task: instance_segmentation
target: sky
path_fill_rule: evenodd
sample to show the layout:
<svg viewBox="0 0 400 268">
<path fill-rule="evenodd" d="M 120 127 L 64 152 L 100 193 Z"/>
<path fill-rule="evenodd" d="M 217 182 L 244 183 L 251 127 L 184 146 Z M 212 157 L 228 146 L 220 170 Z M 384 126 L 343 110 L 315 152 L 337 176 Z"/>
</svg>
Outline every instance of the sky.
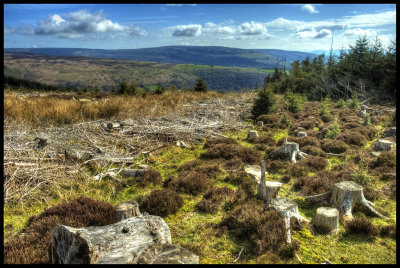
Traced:
<svg viewBox="0 0 400 268">
<path fill-rule="evenodd" d="M 396 4 L 390 4 L 4 4 L 4 48 L 61 47 L 103 49 L 128 49 L 177 45 L 210 46 L 222 46 L 249 49 L 277 49 L 303 51 L 325 50 L 334 49 L 346 49 L 360 37 L 365 35 L 372 41 L 377 37 L 386 48 L 396 37 Z"/>
</svg>

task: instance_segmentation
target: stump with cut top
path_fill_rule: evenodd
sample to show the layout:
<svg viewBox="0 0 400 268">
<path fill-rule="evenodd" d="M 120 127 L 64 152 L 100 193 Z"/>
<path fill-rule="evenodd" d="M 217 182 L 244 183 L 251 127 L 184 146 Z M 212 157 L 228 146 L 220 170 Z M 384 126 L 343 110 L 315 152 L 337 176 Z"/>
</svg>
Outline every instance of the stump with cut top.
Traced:
<svg viewBox="0 0 400 268">
<path fill-rule="evenodd" d="M 305 153 L 300 151 L 299 146 L 299 144 L 294 142 L 288 142 L 286 137 L 285 140 L 283 144 L 278 148 L 271 152 L 271 155 L 276 155 L 280 157 L 281 158 L 289 157 L 291 161 L 292 162 L 296 163 L 296 159 L 300 159 L 305 158 Z"/>
<path fill-rule="evenodd" d="M 265 162 L 261 160 L 261 175 L 260 182 L 257 187 L 257 197 L 267 202 L 267 204 L 270 204 L 273 199 L 277 198 L 278 193 L 281 187 L 282 187 L 282 183 L 278 182 L 273 182 L 269 181 L 267 182 L 265 178 Z"/>
<path fill-rule="evenodd" d="M 298 211 L 298 207 L 297 203 L 291 200 L 284 198 L 277 198 L 272 200 L 271 204 L 273 209 L 274 209 L 280 212 L 285 221 L 285 227 L 287 235 L 287 243 L 291 243 L 290 222 L 292 220 L 296 221 L 299 224 L 303 223 L 307 223 L 310 221 L 309 220 L 300 215 Z"/>
<path fill-rule="evenodd" d="M 250 139 L 259 137 L 258 133 L 256 132 L 258 131 L 253 130 L 249 131 L 249 132 L 246 139 Z"/>
<path fill-rule="evenodd" d="M 134 201 L 130 201 L 132 202 L 127 202 L 119 204 L 116 207 L 116 220 L 119 221 L 126 219 L 131 217 L 140 216 L 139 206 L 138 202 Z"/>
<path fill-rule="evenodd" d="M 314 203 L 318 203 L 329 200 L 330 206 L 338 209 L 340 214 L 341 220 L 345 221 L 352 218 L 352 209 L 354 205 L 358 203 L 366 208 L 373 215 L 384 219 L 387 218 L 373 208 L 374 204 L 365 198 L 363 192 L 363 187 L 360 185 L 352 181 L 341 181 L 343 182 L 336 183 L 331 190 L 321 194 L 305 197 L 306 201 Z"/>
<path fill-rule="evenodd" d="M 325 207 L 319 207 L 317 210 L 315 215 L 313 219 L 314 226 L 321 232 L 333 232 L 331 233 L 337 232 L 339 225 L 339 210 L 335 208 Z"/>
</svg>

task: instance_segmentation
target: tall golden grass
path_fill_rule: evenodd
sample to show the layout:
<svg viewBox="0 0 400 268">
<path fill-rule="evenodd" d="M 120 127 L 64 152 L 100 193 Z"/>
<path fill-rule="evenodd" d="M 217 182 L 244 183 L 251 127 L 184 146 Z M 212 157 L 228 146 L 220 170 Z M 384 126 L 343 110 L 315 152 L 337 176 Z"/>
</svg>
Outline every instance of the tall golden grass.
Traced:
<svg viewBox="0 0 400 268">
<path fill-rule="evenodd" d="M 76 98 L 88 98 L 92 101 L 83 102 L 71 99 L 60 98 L 52 96 L 22 97 L 13 92 L 5 92 L 4 101 L 4 119 L 10 120 L 16 123 L 24 123 L 35 126 L 72 124 L 86 121 L 104 119 L 112 119 L 137 118 L 151 116 L 160 116 L 174 112 L 179 113 L 183 106 L 194 101 L 206 100 L 219 97 L 223 94 L 213 91 L 204 93 L 199 92 L 166 91 L 163 95 L 144 94 L 137 96 L 118 96 L 110 95 L 107 102 L 105 99 L 94 100 L 90 97 L 82 97 Z"/>
</svg>

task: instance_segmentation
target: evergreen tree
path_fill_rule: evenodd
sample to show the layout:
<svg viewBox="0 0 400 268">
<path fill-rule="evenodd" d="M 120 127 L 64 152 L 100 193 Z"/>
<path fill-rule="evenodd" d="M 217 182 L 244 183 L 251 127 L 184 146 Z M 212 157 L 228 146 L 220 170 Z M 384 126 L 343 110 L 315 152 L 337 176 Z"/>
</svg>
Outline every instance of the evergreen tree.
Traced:
<svg viewBox="0 0 400 268">
<path fill-rule="evenodd" d="M 197 92 L 207 92 L 208 90 L 208 88 L 204 81 L 200 78 L 198 78 L 197 81 L 196 86 L 195 84 L 194 91 Z"/>
<path fill-rule="evenodd" d="M 252 113 L 253 118 L 256 119 L 261 115 L 266 114 L 277 112 L 277 103 L 276 97 L 271 88 L 267 87 L 268 88 L 259 89 L 257 97 L 254 102 L 251 113 Z"/>
</svg>

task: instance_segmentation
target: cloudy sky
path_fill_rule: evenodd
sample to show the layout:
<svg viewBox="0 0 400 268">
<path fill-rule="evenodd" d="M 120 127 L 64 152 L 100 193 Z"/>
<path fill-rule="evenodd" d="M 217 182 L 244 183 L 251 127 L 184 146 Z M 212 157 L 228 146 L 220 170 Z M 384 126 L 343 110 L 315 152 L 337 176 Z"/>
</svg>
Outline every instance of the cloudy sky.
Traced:
<svg viewBox="0 0 400 268">
<path fill-rule="evenodd" d="M 63 47 L 107 49 L 122 49 L 180 45 L 223 46 L 241 48 L 278 49 L 305 51 L 330 49 L 333 36 L 333 49 L 347 48 L 360 36 L 366 35 L 371 41 L 377 36 L 385 46 L 396 38 L 396 4 L 187 4 L 183 5 L 179 4 L 4 4 L 4 48 Z"/>
</svg>

